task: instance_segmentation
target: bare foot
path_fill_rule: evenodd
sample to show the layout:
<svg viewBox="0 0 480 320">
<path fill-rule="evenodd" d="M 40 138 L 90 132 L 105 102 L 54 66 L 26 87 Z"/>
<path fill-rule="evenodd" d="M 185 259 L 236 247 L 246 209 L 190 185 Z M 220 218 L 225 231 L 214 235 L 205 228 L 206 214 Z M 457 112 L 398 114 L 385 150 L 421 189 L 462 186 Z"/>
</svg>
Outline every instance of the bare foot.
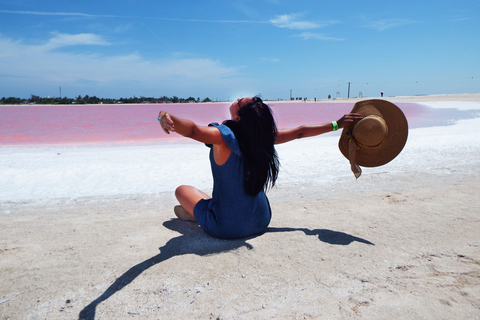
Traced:
<svg viewBox="0 0 480 320">
<path fill-rule="evenodd" d="M 189 221 L 196 221 L 194 217 L 187 212 L 182 206 L 178 205 L 174 207 L 174 212 L 177 217 L 182 220 Z"/>
</svg>

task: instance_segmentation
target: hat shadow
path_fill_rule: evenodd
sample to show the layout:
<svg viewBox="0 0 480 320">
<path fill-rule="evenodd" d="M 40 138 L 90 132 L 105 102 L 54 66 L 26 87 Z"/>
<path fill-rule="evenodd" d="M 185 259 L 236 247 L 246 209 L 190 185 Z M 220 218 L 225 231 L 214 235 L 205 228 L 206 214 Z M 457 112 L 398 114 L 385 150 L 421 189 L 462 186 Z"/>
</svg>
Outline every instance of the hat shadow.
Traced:
<svg viewBox="0 0 480 320">
<path fill-rule="evenodd" d="M 163 246 L 159 248 L 160 253 L 132 267 L 116 279 L 102 294 L 81 310 L 78 320 L 95 320 L 96 308 L 99 304 L 108 299 L 113 295 L 127 286 L 146 270 L 156 265 L 173 257 L 188 254 L 193 254 L 201 256 L 213 255 L 238 249 L 245 246 L 249 251 L 254 247 L 246 241 L 259 236 L 260 234 L 240 239 L 232 240 L 224 240 L 213 238 L 205 234 L 199 226 L 194 222 L 188 222 L 177 219 L 172 219 L 163 223 L 163 226 L 173 231 L 179 232 L 181 235 L 171 239 Z M 269 227 L 264 233 L 275 232 L 284 232 L 301 231 L 308 235 L 318 236 L 318 240 L 334 245 L 347 245 L 355 241 L 371 245 L 375 245 L 369 241 L 341 232 L 324 229 L 319 229 L 311 230 L 307 228 L 283 228 Z"/>
<path fill-rule="evenodd" d="M 326 229 L 316 229 L 300 228 L 278 227 L 280 228 L 273 227 L 269 227 L 266 232 L 284 232 L 301 231 L 310 236 L 317 236 L 320 241 L 333 245 L 348 245 L 354 242 L 358 242 L 370 245 L 375 245 L 375 244 L 365 239 L 361 238 L 345 233 L 337 231 Z"/>
</svg>

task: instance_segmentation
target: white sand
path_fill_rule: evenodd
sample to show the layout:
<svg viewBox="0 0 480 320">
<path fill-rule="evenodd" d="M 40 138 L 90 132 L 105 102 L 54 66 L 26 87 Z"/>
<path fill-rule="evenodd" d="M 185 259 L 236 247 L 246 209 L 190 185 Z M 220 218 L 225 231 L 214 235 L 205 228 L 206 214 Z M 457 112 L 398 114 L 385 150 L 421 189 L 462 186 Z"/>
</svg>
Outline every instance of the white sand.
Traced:
<svg viewBox="0 0 480 320">
<path fill-rule="evenodd" d="M 174 187 L 187 183 L 209 191 L 211 182 L 206 148 L 200 145 L 129 146 L 104 148 L 92 147 L 5 147 L 0 149 L 0 319 L 347 319 L 480 319 L 480 199 L 478 195 L 480 176 L 480 118 L 462 120 L 451 126 L 412 129 L 404 151 L 393 162 L 378 168 L 366 168 L 357 182 L 337 148 L 338 132 L 278 146 L 283 168 L 277 187 L 269 193 L 273 216 L 269 231 L 253 239 L 225 241 L 209 238 L 194 224 L 173 219 Z M 450 101 L 445 96 L 401 97 L 401 102 L 420 102 L 433 107 L 454 106 L 459 109 L 480 109 L 480 95 L 461 95 Z"/>
</svg>

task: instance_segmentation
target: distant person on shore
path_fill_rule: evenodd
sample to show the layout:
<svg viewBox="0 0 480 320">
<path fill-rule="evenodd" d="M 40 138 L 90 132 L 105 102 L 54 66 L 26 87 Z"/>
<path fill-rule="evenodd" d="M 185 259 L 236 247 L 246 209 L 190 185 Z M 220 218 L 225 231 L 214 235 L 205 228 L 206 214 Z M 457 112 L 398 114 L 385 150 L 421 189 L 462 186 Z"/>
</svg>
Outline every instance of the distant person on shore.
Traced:
<svg viewBox="0 0 480 320">
<path fill-rule="evenodd" d="M 383 97 L 383 91 L 381 91 L 381 97 Z"/>
<path fill-rule="evenodd" d="M 176 197 L 180 204 L 174 208 L 175 215 L 183 220 L 196 221 L 207 234 L 213 237 L 225 239 L 241 238 L 264 232 L 271 221 L 271 210 L 265 191 L 275 185 L 279 170 L 279 160 L 274 145 L 305 137 L 315 136 L 351 125 L 362 117 L 358 114 L 348 114 L 335 121 L 317 125 L 305 125 L 295 128 L 278 130 L 270 108 L 258 97 L 240 98 L 230 106 L 231 120 L 226 120 L 222 124 L 212 123 L 208 126 L 200 126 L 189 120 L 177 117 L 165 111 L 160 111 L 158 119 L 162 128 L 167 134 L 173 132 L 206 144 L 211 149 L 209 158 L 214 182 L 212 197 L 192 186 L 183 185 L 178 187 L 175 192 Z"/>
</svg>

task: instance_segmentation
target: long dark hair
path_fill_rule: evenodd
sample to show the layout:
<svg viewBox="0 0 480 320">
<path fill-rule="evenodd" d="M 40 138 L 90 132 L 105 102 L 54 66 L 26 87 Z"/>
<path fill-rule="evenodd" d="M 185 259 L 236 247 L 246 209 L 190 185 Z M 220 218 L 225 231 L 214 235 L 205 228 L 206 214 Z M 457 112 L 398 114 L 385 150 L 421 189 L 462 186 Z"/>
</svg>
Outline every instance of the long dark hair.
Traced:
<svg viewBox="0 0 480 320">
<path fill-rule="evenodd" d="M 237 121 L 228 120 L 223 123 L 232 130 L 238 140 L 240 149 L 244 159 L 244 187 L 247 194 L 254 196 L 262 190 L 266 190 L 274 186 L 279 173 L 279 163 L 278 156 L 274 147 L 277 131 L 276 125 L 270 107 L 264 103 L 260 97 L 255 97 L 250 101 L 237 112 L 241 120 Z"/>
</svg>

